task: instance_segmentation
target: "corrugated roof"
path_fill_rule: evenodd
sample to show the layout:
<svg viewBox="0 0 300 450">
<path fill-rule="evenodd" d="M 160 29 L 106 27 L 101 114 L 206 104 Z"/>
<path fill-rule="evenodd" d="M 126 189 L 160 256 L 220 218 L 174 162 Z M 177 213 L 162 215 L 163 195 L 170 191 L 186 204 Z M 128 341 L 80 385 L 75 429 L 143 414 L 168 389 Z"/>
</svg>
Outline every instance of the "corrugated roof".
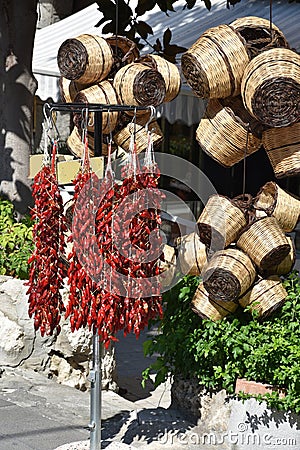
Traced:
<svg viewBox="0 0 300 450">
<path fill-rule="evenodd" d="M 179 0 L 175 5 L 176 12 L 169 12 L 168 16 L 157 8 L 153 11 L 146 13 L 142 19 L 146 21 L 152 26 L 155 37 L 160 36 L 167 27 L 172 31 L 172 43 L 188 48 L 196 41 L 201 34 L 209 28 L 225 23 L 229 24 L 237 18 L 247 16 L 255 16 L 270 19 L 270 0 L 244 0 L 228 9 L 226 0 L 212 0 L 212 7 L 209 12 L 206 8 L 203 1 L 199 1 L 192 10 L 184 9 L 185 1 Z M 59 74 L 56 58 L 59 47 L 65 39 L 75 37 L 82 33 L 101 34 L 101 28 L 93 26 L 100 20 L 101 16 L 96 3 L 67 18 L 36 32 L 33 59 L 33 71 L 39 82 L 38 95 L 44 99 L 51 96 L 56 101 L 58 91 L 56 78 Z M 273 23 L 277 25 L 285 35 L 290 45 L 300 51 L 300 3 L 290 3 L 286 0 L 273 0 L 272 17 Z M 150 48 L 146 47 L 143 52 L 148 52 Z M 130 4 L 137 3 L 131 0 Z"/>
</svg>

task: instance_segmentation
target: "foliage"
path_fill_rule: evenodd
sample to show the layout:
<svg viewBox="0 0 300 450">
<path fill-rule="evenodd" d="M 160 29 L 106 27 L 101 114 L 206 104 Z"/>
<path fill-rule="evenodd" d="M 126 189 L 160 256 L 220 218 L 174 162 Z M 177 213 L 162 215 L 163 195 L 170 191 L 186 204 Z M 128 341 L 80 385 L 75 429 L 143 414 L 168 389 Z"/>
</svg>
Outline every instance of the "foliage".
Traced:
<svg viewBox="0 0 300 450">
<path fill-rule="evenodd" d="M 189 307 L 199 279 L 195 277 L 186 277 L 165 296 L 166 303 L 164 317 L 160 325 L 160 333 L 150 341 L 146 341 L 144 348 L 145 355 L 159 354 L 157 361 L 143 372 L 144 382 L 152 371 L 156 371 L 156 385 L 165 380 L 168 374 L 180 374 L 187 378 L 197 378 L 201 386 L 213 390 L 226 389 L 228 394 L 233 394 L 237 377 L 269 384 L 286 389 L 286 397 L 281 399 L 277 392 L 257 397 L 258 400 L 264 400 L 272 407 L 285 410 L 292 410 L 300 414 L 300 349 L 299 345 L 300 335 L 300 288 L 299 273 L 293 272 L 283 281 L 289 296 L 283 306 L 265 320 L 261 321 L 247 310 L 238 309 L 235 314 L 218 322 L 200 319 Z"/>
<path fill-rule="evenodd" d="M 174 12 L 173 4 L 178 0 L 138 0 L 137 5 L 134 10 L 130 7 L 130 2 L 123 0 L 98 0 L 99 10 L 103 16 L 96 26 L 104 25 L 102 31 L 105 34 L 116 33 L 116 29 L 118 34 L 124 36 L 136 42 L 139 48 L 143 48 L 144 44 L 141 43 L 141 39 L 153 49 L 153 51 L 171 62 L 175 62 L 176 55 L 185 51 L 186 48 L 171 44 L 172 34 L 170 29 L 165 30 L 162 39 L 157 37 L 152 45 L 148 40 L 149 35 L 153 35 L 152 27 L 144 21 L 138 19 L 157 5 L 167 16 L 169 11 Z M 186 4 L 184 8 L 192 9 L 196 5 L 196 0 L 186 0 Z M 211 9 L 211 0 L 200 0 L 204 2 L 207 9 Z M 237 4 L 240 0 L 227 0 L 227 6 Z"/>
<path fill-rule="evenodd" d="M 14 217 L 14 206 L 10 201 L 0 198 L 0 275 L 9 275 L 23 279 L 28 278 L 28 266 L 27 261 L 33 249 L 32 236 L 32 221 L 27 215 L 18 223 Z"/>
</svg>

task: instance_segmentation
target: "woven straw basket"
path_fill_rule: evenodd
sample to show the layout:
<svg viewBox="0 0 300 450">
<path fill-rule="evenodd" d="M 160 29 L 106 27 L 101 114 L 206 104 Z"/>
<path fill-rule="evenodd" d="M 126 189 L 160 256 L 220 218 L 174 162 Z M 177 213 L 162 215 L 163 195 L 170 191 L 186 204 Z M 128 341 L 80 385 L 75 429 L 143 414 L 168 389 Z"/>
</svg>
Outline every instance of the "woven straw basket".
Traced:
<svg viewBox="0 0 300 450">
<path fill-rule="evenodd" d="M 223 106 L 220 100 L 212 99 L 209 101 L 205 115 L 201 120 L 196 131 L 196 138 L 200 146 L 207 154 L 224 167 L 231 167 L 240 161 L 245 157 L 257 151 L 261 145 L 261 132 L 259 132 L 259 127 L 255 126 L 257 122 L 251 116 L 245 109 L 240 97 L 234 97 L 231 102 L 227 101 L 226 106 Z"/>
<path fill-rule="evenodd" d="M 275 175 L 278 179 L 289 176 L 300 175 L 300 123 L 296 123 L 290 126 L 282 128 L 273 128 L 266 130 L 263 134 L 262 141 Z"/>
<path fill-rule="evenodd" d="M 240 94 L 240 87 L 243 74 L 249 62 L 250 58 L 243 39 L 233 28 L 228 25 L 221 25 L 209 29 L 199 37 L 199 38 L 182 56 L 181 61 L 182 71 L 188 83 L 196 94 L 198 96 L 202 98 L 223 98 Z"/>
<path fill-rule="evenodd" d="M 135 125 L 132 121 L 124 127 L 113 135 L 113 139 L 116 145 L 117 145 L 127 152 L 130 152 L 131 137 L 134 132 L 135 134 L 135 138 L 136 148 L 137 154 L 147 149 L 148 145 L 148 135 L 147 131 L 145 127 L 145 122 L 143 116 L 141 116 L 141 121 L 138 115 Z M 163 134 L 156 120 L 152 120 L 149 125 L 149 131 L 151 131 L 151 136 L 154 148 L 158 147 L 161 143 L 163 139 Z"/>
<path fill-rule="evenodd" d="M 63 102 L 69 103 L 74 101 L 75 98 L 78 93 L 87 86 L 78 83 L 74 81 L 69 80 L 63 77 L 60 77 L 59 84 L 60 95 Z"/>
<path fill-rule="evenodd" d="M 84 146 L 83 145 L 81 135 L 77 127 L 74 127 L 71 133 L 67 139 L 67 145 L 71 153 L 75 156 L 82 159 Z M 87 133 L 89 153 L 90 157 L 94 157 L 94 134 L 92 133 Z M 102 143 L 102 154 L 103 156 L 107 155 L 107 153 L 108 149 L 106 144 Z"/>
<path fill-rule="evenodd" d="M 209 319 L 215 321 L 222 320 L 226 316 L 234 312 L 237 308 L 238 304 L 234 302 L 222 302 L 211 300 L 208 293 L 205 289 L 202 281 L 198 286 L 192 301 L 191 307 L 194 312 L 204 319 Z"/>
<path fill-rule="evenodd" d="M 287 275 L 293 269 L 296 259 L 296 252 L 294 243 L 293 239 L 289 236 L 287 236 L 287 239 L 290 247 L 290 251 L 289 253 L 280 264 L 277 265 L 272 267 L 268 270 L 263 273 L 264 278 L 265 277 L 271 275 L 276 275 L 280 276 L 283 275 Z"/>
<path fill-rule="evenodd" d="M 201 274 L 203 268 L 207 261 L 206 246 L 201 242 L 199 237 L 197 233 L 191 233 L 191 234 L 181 237 L 178 242 L 178 257 L 180 264 L 181 272 L 186 275 L 194 275 L 196 276 Z"/>
<path fill-rule="evenodd" d="M 73 39 L 68 39 L 62 43 L 58 51 L 57 61 L 60 72 L 62 76 L 68 79 L 76 81 L 83 84 L 92 84 L 104 80 L 108 75 L 113 65 L 113 56 L 111 48 L 107 41 L 100 36 L 87 34 L 83 34 Z"/>
<path fill-rule="evenodd" d="M 279 187 L 275 182 L 267 182 L 261 189 L 257 195 L 254 204 L 255 208 L 275 217 L 283 231 L 290 232 L 296 227 L 300 217 L 300 200 Z"/>
<path fill-rule="evenodd" d="M 261 319 L 264 319 L 281 306 L 284 302 L 287 296 L 287 293 L 283 286 L 281 281 L 279 277 L 275 275 L 265 278 L 260 278 L 246 294 L 242 297 L 239 300 L 240 305 L 245 308 L 245 307 L 250 306 L 250 311 L 257 310 Z"/>
<path fill-rule="evenodd" d="M 97 103 L 105 105 L 117 105 L 117 100 L 116 93 L 112 85 L 109 81 L 105 80 L 100 83 L 96 84 L 85 89 L 81 91 L 77 94 L 75 98 L 75 102 L 86 104 L 87 103 Z M 102 133 L 107 134 L 114 130 L 117 124 L 118 120 L 118 112 L 108 112 L 102 112 Z M 93 119 L 94 113 L 90 113 L 90 116 L 88 130 L 93 132 L 94 128 L 94 121 Z"/>
<path fill-rule="evenodd" d="M 108 76 L 109 78 L 113 78 L 117 71 L 122 67 L 135 61 L 140 56 L 138 46 L 132 41 L 124 36 L 114 35 L 107 38 L 106 39 L 112 50 L 114 62 L 111 70 Z"/>
<path fill-rule="evenodd" d="M 271 267 L 281 263 L 288 254 L 290 250 L 290 247 L 286 237 L 283 232 L 276 218 L 274 217 L 265 217 L 255 221 L 244 230 L 237 242 L 237 246 L 245 252 L 257 266 L 260 271 L 268 270 Z"/>
<path fill-rule="evenodd" d="M 241 231 L 247 224 L 245 216 L 242 210 L 237 206 L 231 200 L 224 196 L 218 195 L 211 195 L 197 222 L 200 239 L 203 243 L 213 251 L 221 249 L 234 242 Z"/>
<path fill-rule="evenodd" d="M 162 274 L 161 272 L 160 277 L 161 286 L 164 287 L 168 287 L 172 282 L 176 272 L 177 264 L 177 259 L 176 255 L 175 248 L 166 244 L 163 249 L 164 261 L 159 260 L 159 266 L 162 270 Z"/>
<path fill-rule="evenodd" d="M 232 248 L 227 249 L 216 252 L 204 268 L 202 274 L 204 286 L 212 299 L 216 301 L 222 301 L 227 302 L 236 301 L 254 282 L 256 275 L 255 269 L 249 257 L 244 253 L 238 249 Z"/>
<path fill-rule="evenodd" d="M 256 56 L 263 51 L 273 48 L 289 48 L 289 45 L 282 31 L 275 25 L 268 20 L 258 17 L 252 16 L 248 16 L 237 19 L 230 24 L 244 39 L 252 58 Z"/>
<path fill-rule="evenodd" d="M 244 104 L 250 113 L 258 120 L 271 127 L 284 127 L 299 121 L 300 117 L 300 55 L 293 51 L 288 49 L 281 49 L 277 48 L 263 52 L 252 60 L 247 67 L 242 80 L 241 91 Z"/>
<path fill-rule="evenodd" d="M 166 90 L 166 95 L 163 102 L 169 102 L 175 98 L 179 93 L 181 85 L 181 80 L 179 71 L 176 65 L 157 55 L 146 55 L 141 57 L 139 61 L 143 64 L 148 65 L 153 69 L 157 70 L 163 77 L 165 82 Z"/>
<path fill-rule="evenodd" d="M 116 74 L 114 78 L 113 84 L 117 94 L 120 104 L 142 106 L 151 106 L 149 105 L 158 106 L 163 102 L 166 95 L 166 88 L 164 80 L 162 76 L 158 71 L 151 68 L 140 63 L 131 63 L 120 69 Z M 136 114 L 140 114 L 138 110 Z M 144 114 L 144 110 L 140 113 Z"/>
</svg>

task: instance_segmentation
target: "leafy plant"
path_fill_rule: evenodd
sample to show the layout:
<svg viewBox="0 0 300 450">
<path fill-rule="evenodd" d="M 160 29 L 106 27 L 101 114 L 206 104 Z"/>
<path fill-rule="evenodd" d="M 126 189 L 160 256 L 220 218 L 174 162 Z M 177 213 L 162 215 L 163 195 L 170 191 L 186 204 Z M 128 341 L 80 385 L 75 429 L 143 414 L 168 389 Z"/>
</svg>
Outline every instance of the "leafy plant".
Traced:
<svg viewBox="0 0 300 450">
<path fill-rule="evenodd" d="M 286 390 L 286 398 L 280 398 L 278 392 L 256 397 L 259 401 L 264 400 L 272 407 L 285 410 L 291 410 L 300 413 L 300 307 L 300 287 L 299 274 L 293 271 L 283 282 L 289 296 L 284 305 L 263 322 L 257 318 L 257 312 L 253 315 L 247 310 L 238 309 L 236 313 L 217 322 L 200 319 L 189 307 L 199 280 L 197 277 L 186 277 L 165 296 L 165 308 L 164 317 L 160 325 L 160 333 L 144 345 L 145 355 L 159 354 L 158 361 L 143 372 L 144 382 L 152 371 L 156 372 L 155 384 L 157 385 L 166 379 L 169 374 L 174 375 L 179 374 L 187 378 L 196 378 L 201 386 L 213 390 L 226 389 L 228 394 L 234 394 L 236 379 L 241 378 L 269 384 Z M 244 399 L 250 396 L 241 394 Z"/>
<path fill-rule="evenodd" d="M 33 249 L 32 236 L 32 222 L 29 216 L 25 216 L 20 222 L 17 222 L 14 216 L 14 209 L 13 205 L 10 201 L 0 198 L 0 275 L 9 275 L 23 279 L 28 278 L 28 266 L 27 261 Z"/>
</svg>

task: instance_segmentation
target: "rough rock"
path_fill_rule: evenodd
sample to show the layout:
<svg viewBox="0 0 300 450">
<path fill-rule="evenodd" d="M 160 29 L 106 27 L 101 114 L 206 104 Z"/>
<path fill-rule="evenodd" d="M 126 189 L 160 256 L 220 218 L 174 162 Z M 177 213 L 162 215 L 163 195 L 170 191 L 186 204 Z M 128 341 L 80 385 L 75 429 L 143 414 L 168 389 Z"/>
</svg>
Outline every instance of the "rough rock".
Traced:
<svg viewBox="0 0 300 450">
<path fill-rule="evenodd" d="M 232 407 L 232 402 L 228 397 L 225 390 L 222 390 L 218 392 L 210 392 L 202 388 L 195 379 L 187 380 L 177 377 L 175 377 L 171 390 L 172 406 L 179 409 L 186 415 L 198 422 L 198 425 L 202 431 L 210 433 L 215 432 L 225 432 L 227 429 L 229 419 Z"/>
<path fill-rule="evenodd" d="M 85 329 L 81 329 L 71 333 L 68 321 L 62 321 L 61 326 L 62 330 L 59 335 L 41 337 L 40 333 L 34 331 L 33 320 L 28 315 L 28 301 L 26 293 L 28 288 L 24 285 L 24 281 L 5 276 L 0 276 L 0 367 L 16 367 L 21 365 L 25 368 L 31 369 L 44 374 L 51 378 L 55 378 L 58 383 L 65 384 L 81 390 L 86 390 L 90 388 L 90 383 L 88 376 L 92 358 L 92 333 Z M 116 376 L 115 372 L 116 366 L 114 345 L 107 350 L 103 350 L 102 367 L 102 388 L 117 391 L 118 387 L 115 381 Z M 63 291 L 64 302 L 67 300 L 67 291 Z"/>
</svg>

